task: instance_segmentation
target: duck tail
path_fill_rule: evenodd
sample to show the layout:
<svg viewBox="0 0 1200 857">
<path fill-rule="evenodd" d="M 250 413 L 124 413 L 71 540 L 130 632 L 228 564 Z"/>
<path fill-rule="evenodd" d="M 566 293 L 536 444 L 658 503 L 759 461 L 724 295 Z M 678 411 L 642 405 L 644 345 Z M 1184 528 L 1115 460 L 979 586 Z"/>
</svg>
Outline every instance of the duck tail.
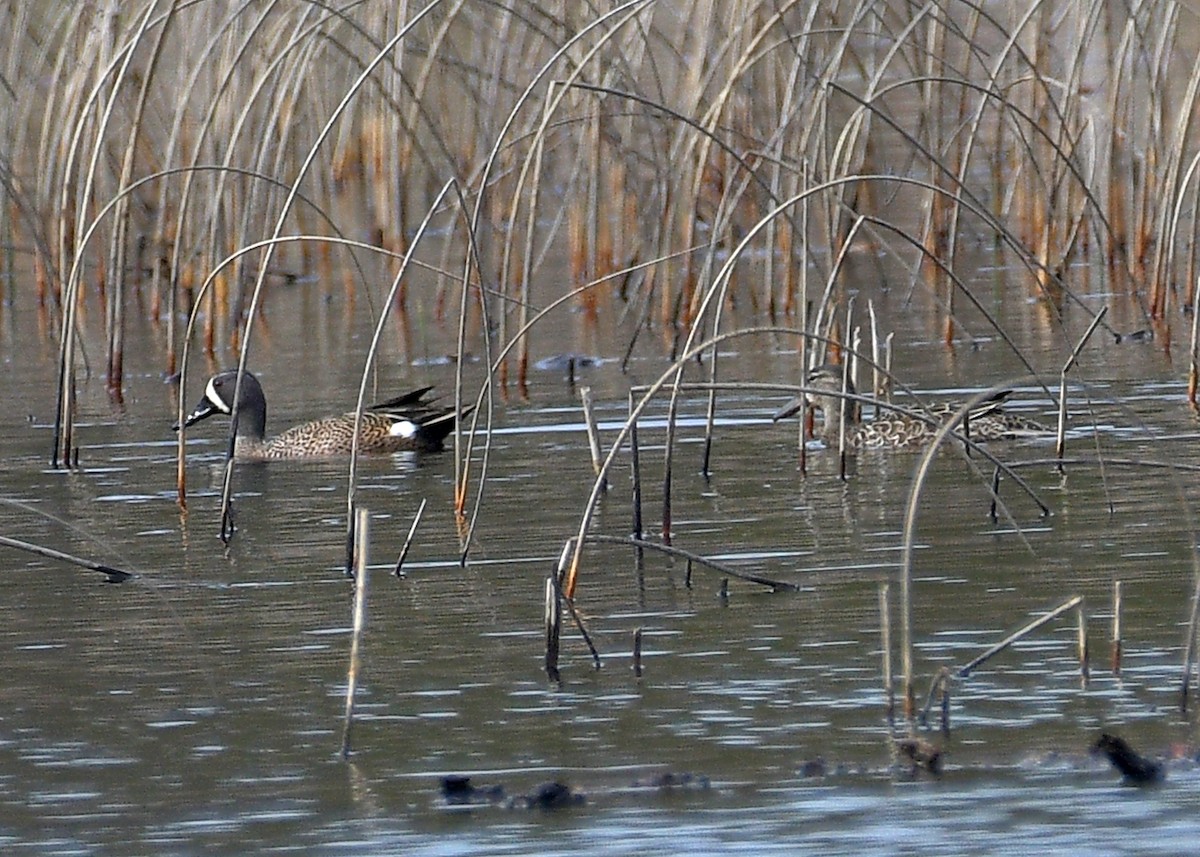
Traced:
<svg viewBox="0 0 1200 857">
<path fill-rule="evenodd" d="M 417 434 L 421 441 L 422 448 L 428 451 L 438 451 L 442 449 L 445 440 L 455 428 L 458 419 L 466 419 L 474 410 L 474 406 L 469 406 L 456 413 L 452 407 L 433 412 L 419 421 L 417 425 Z"/>
<path fill-rule="evenodd" d="M 386 412 L 425 406 L 429 404 L 423 397 L 435 388 L 431 385 L 414 390 L 392 399 L 377 403 L 368 406 L 367 410 Z"/>
<path fill-rule="evenodd" d="M 980 417 L 1000 412 L 1005 402 L 1014 391 L 1011 389 L 1006 389 L 997 392 L 973 407 L 970 412 L 970 418 L 974 419 Z"/>
</svg>

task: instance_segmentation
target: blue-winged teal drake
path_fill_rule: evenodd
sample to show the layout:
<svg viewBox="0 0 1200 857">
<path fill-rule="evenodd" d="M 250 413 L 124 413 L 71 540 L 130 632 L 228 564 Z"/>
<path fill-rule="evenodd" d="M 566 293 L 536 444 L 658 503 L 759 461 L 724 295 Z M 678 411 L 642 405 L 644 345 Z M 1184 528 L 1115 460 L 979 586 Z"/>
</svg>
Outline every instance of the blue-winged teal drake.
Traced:
<svg viewBox="0 0 1200 857">
<path fill-rule="evenodd" d="M 265 436 L 266 400 L 260 383 L 253 374 L 245 371 L 240 392 L 234 458 L 253 460 L 343 455 L 350 453 L 353 443 L 355 416 L 354 412 L 326 417 L 293 427 L 269 439 Z M 359 436 L 359 451 L 363 453 L 388 453 L 408 450 L 426 452 L 441 450 L 445 437 L 453 430 L 456 415 L 453 409 L 434 406 L 423 398 L 433 387 L 425 387 L 388 401 L 371 406 L 363 412 Z M 217 413 L 230 415 L 238 372 L 231 370 L 214 375 L 207 383 L 203 397 L 183 423 L 186 428 Z"/>
<path fill-rule="evenodd" d="M 919 416 L 892 412 L 863 423 L 859 416 L 858 402 L 842 396 L 843 384 L 841 367 L 826 364 L 811 370 L 806 379 L 807 401 L 823 413 L 821 437 L 829 445 L 836 446 L 845 423 L 845 449 L 853 451 L 869 448 L 901 448 L 921 445 L 931 440 L 941 425 L 955 414 L 960 406 L 954 403 L 941 402 L 921 407 Z M 1002 410 L 1002 403 L 1012 391 L 1005 390 L 982 402 L 970 411 L 963 430 L 970 440 L 978 442 L 1048 434 L 1048 429 L 1033 420 Z M 774 415 L 775 420 L 785 419 L 800 410 L 802 398 L 797 398 L 787 404 Z M 854 384 L 847 382 L 845 394 L 855 396 Z"/>
</svg>

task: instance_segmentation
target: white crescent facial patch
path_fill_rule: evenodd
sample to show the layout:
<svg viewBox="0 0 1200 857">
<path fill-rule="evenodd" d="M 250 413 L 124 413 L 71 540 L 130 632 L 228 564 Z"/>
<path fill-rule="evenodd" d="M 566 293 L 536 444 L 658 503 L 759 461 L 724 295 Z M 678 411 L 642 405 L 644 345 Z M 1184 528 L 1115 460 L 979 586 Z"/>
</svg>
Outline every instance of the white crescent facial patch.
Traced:
<svg viewBox="0 0 1200 857">
<path fill-rule="evenodd" d="M 225 402 L 217 391 L 214 381 L 215 377 L 210 379 L 206 388 L 205 396 L 217 409 L 226 414 L 231 414 L 231 407 Z"/>
</svg>

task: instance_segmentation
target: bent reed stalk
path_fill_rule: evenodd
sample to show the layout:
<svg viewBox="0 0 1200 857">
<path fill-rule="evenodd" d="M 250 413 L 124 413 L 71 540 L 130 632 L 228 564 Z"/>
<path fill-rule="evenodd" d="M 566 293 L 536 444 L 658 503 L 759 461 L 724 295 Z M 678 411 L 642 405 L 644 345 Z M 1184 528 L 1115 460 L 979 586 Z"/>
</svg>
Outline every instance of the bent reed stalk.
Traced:
<svg viewBox="0 0 1200 857">
<path fill-rule="evenodd" d="M 213 19 L 184 4 L 64 12 L 6 9 L 9 80 L 32 81 L 1 106 L 11 140 L 0 152 L 5 192 L 20 209 L 40 283 L 65 332 L 89 324 L 75 312 L 87 277 L 66 278 L 81 263 L 109 300 L 104 325 L 110 381 L 119 391 L 126 322 L 143 272 L 128 267 L 148 247 L 155 319 L 165 290 L 168 306 L 196 307 L 190 284 L 228 250 L 278 236 L 302 182 L 311 196 L 337 195 L 357 182 L 382 248 L 401 253 L 409 238 L 407 220 L 452 176 L 466 182 L 474 199 L 466 228 L 447 238 L 447 247 L 496 224 L 507 228 L 479 259 L 524 326 L 533 286 L 557 246 L 581 255 L 575 268 L 599 279 L 621 264 L 656 257 L 634 300 L 648 323 L 694 325 L 736 293 L 770 314 L 806 312 L 807 301 L 795 294 L 813 264 L 835 275 L 846 249 L 869 240 L 897 258 L 906 252 L 871 227 L 882 224 L 917 249 L 913 286 L 925 261 L 950 272 L 965 243 L 980 235 L 1001 241 L 1029 273 L 1011 286 L 1080 306 L 1079 293 L 1064 275 L 1070 265 L 1095 264 L 1157 324 L 1169 323 L 1173 281 L 1193 283 L 1194 258 L 1180 225 L 1195 214 L 1198 146 L 1189 122 L 1200 81 L 1171 6 L 1140 12 L 1136 27 L 1111 10 L 1103 17 L 1079 1 L 998 13 L 934 2 L 908 17 L 859 2 L 833 7 L 731 0 L 703 27 L 680 32 L 663 4 L 634 0 L 604 12 L 564 11 L 548 31 L 536 7 L 435 1 L 400 19 L 370 6 L 335 11 L 242 4 Z M 200 166 L 207 157 L 220 170 L 209 181 L 192 174 L 127 202 L 95 247 L 80 242 L 97 209 L 147 167 L 156 172 Z M 756 242 L 772 251 L 711 300 L 704 279 L 755 221 Z M 242 346 L 275 245 L 268 246 L 243 296 L 240 273 L 226 283 L 238 315 L 223 335 Z M 75 449 L 71 385 L 79 356 L 65 335 L 56 462 Z M 219 347 L 226 299 L 209 295 L 206 349 Z M 270 174 L 291 189 L 282 196 L 235 179 L 237 170 Z M 961 331 L 950 292 L 930 282 L 927 294 L 946 311 L 947 331 Z M 674 260 L 703 228 L 716 238 L 704 253 Z M 677 48 L 681 39 L 705 62 L 690 68 Z M 508 343 L 508 311 L 496 318 L 502 344 Z M 173 371 L 175 320 L 170 318 L 168 371 Z M 564 193 L 548 200 L 544 188 L 561 179 Z M 519 360 L 526 366 L 530 339 L 520 337 Z M 1051 42 L 1046 20 L 1070 37 Z M 793 198 L 797 209 L 760 216 Z M 886 187 L 903 170 L 909 189 Z M 120 110 L 134 117 L 127 128 L 112 120 Z M 1157 95 L 1149 107 L 1137 100 L 1141 90 Z"/>
<path fill-rule="evenodd" d="M 809 346 L 857 352 L 845 307 L 859 279 L 878 279 L 947 343 L 999 338 L 1033 377 L 1046 370 L 1018 348 L 997 310 L 1032 304 L 1049 346 L 1070 357 L 1081 315 L 1116 337 L 1129 324 L 1169 341 L 1180 323 L 1196 331 L 1197 252 L 1187 225 L 1200 214 L 1200 143 L 1194 121 L 1200 74 L 1190 42 L 1195 11 L 1177 3 L 1102 6 L 1073 0 L 1007 6 L 723 0 L 684 22 L 670 3 L 632 0 L 603 11 L 586 5 L 433 0 L 412 10 L 385 5 L 234 4 L 213 16 L 206 4 L 6 4 L 0 180 L 17 269 L 11 300 L 32 306 L 60 347 L 52 463 L 71 467 L 79 461 L 77 374 L 103 365 L 112 397 L 120 398 L 130 351 L 141 344 L 186 381 L 190 349 L 246 367 L 254 328 L 276 296 L 264 286 L 278 276 L 328 291 L 340 273 L 347 305 L 364 296 L 377 342 L 385 316 L 406 302 L 410 277 L 377 275 L 393 258 L 433 268 L 435 316 L 457 314 L 455 405 L 463 409 L 467 352 L 487 354 L 470 433 L 456 436 L 456 512 L 468 517 L 461 545 L 464 564 L 484 505 L 494 386 L 505 386 L 510 356 L 523 387 L 531 346 L 568 309 L 635 320 L 625 358 L 655 330 L 670 342 L 672 366 L 635 403 L 599 467 L 598 487 L 647 406 L 670 383 L 663 531 L 669 539 L 673 440 L 687 361 L 707 358 L 708 422 L 714 420 L 723 344 L 756 333 L 800 335 L 802 367 Z M 583 511 L 563 589 L 572 598 L 596 498 Z M 993 247 L 996 274 L 983 278 L 967 259 L 977 247 Z M 179 503 L 186 503 L 183 433 L 176 462 Z M 441 236 L 425 231 L 432 215 L 454 209 Z M 222 533 L 228 535 L 231 469 L 222 488 Z M 345 247 L 352 263 L 335 272 L 329 247 Z M 471 457 L 480 419 L 485 427 L 481 465 Z M 440 265 L 415 259 L 441 239 Z M 1188 391 L 1194 402 L 1198 370 L 1194 343 Z M 770 324 L 747 327 L 735 304 Z M 347 526 L 354 507 L 354 462 L 347 495 Z M 130 342 L 127 328 L 151 331 L 144 343 Z"/>
</svg>

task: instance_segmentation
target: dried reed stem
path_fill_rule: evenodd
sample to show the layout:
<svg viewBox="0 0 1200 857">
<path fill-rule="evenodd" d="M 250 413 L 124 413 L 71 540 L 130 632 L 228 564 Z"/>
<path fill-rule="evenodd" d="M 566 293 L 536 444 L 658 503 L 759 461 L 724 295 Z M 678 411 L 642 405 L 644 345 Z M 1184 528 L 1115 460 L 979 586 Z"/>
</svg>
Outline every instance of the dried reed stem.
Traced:
<svg viewBox="0 0 1200 857">
<path fill-rule="evenodd" d="M 396 562 L 393 573 L 397 577 L 403 577 L 403 565 L 411 547 L 417 529 L 427 505 L 427 498 L 422 498 L 421 502 L 411 524 L 405 540 Z"/>
<path fill-rule="evenodd" d="M 546 652 L 546 666 L 548 674 L 552 680 L 558 680 L 558 660 L 562 610 L 564 604 L 574 624 L 593 658 L 594 669 L 600 670 L 601 666 L 600 657 L 583 620 L 570 597 L 563 592 L 562 583 L 565 577 L 569 559 L 573 556 L 574 538 L 565 542 L 557 564 L 548 580 L 548 585 L 553 586 L 553 594 L 547 591 L 545 604 Z"/>
<path fill-rule="evenodd" d="M 847 458 L 846 433 L 849 421 L 844 418 L 838 420 L 839 431 L 838 436 L 838 452 L 839 478 L 844 482 L 847 478 Z M 849 402 L 848 393 L 850 382 L 850 361 L 845 361 L 842 366 L 841 394 L 843 398 L 838 402 L 838 407 L 843 407 Z"/>
<path fill-rule="evenodd" d="M 936 699 L 939 703 L 940 717 L 940 730 L 944 736 L 949 737 L 950 731 L 950 691 L 951 673 L 948 667 L 941 667 L 931 682 L 925 704 L 922 709 L 919 720 L 923 726 L 928 724 L 928 716 Z"/>
<path fill-rule="evenodd" d="M 589 533 L 585 537 L 588 543 L 598 543 L 627 545 L 642 550 L 650 550 L 686 560 L 689 564 L 689 577 L 692 563 L 721 574 L 726 580 L 730 577 L 765 587 L 777 592 L 784 591 L 798 591 L 799 587 L 795 584 L 762 576 L 740 571 L 726 564 L 680 548 L 676 546 L 630 538 L 594 533 Z"/>
<path fill-rule="evenodd" d="M 360 649 L 366 622 L 368 575 L 368 564 L 367 560 L 368 544 L 369 512 L 364 507 L 356 510 L 355 541 L 355 562 L 353 623 L 347 680 L 341 752 L 342 759 L 348 758 L 351 752 L 351 737 L 356 693 L 360 672 L 361 660 Z"/>
<path fill-rule="evenodd" d="M 905 509 L 900 567 L 901 593 L 901 652 L 905 683 L 904 709 L 906 718 L 911 720 L 915 712 L 915 704 L 912 621 L 912 571 L 917 515 L 921 493 L 935 455 L 945 440 L 954 432 L 961 421 L 970 410 L 996 393 L 997 388 L 980 392 L 961 405 L 956 414 L 939 426 L 918 464 L 909 493 Z M 1000 464 L 990 453 L 989 458 L 993 463 Z M 1019 530 L 1014 520 L 1013 527 Z"/>
<path fill-rule="evenodd" d="M 630 416 L 628 420 L 629 429 L 630 459 L 632 489 L 631 494 L 632 516 L 632 532 L 635 539 L 641 540 L 643 536 L 643 519 L 641 477 L 640 468 L 640 451 L 638 435 L 638 421 L 633 415 L 635 403 L 634 394 L 631 390 L 629 394 L 629 408 Z"/>
<path fill-rule="evenodd" d="M 1111 633 L 1111 668 L 1114 675 L 1120 676 L 1122 664 L 1123 649 L 1122 632 L 1122 621 L 1121 616 L 1123 604 L 1122 585 L 1121 580 L 1115 580 L 1113 584 Z"/>
<path fill-rule="evenodd" d="M 562 613 L 560 591 L 556 579 L 558 572 L 554 571 L 546 580 L 544 596 L 545 670 L 551 682 L 559 682 L 561 678 L 558 666 L 560 647 Z"/>
<path fill-rule="evenodd" d="M 1081 685 L 1086 688 L 1090 677 L 1090 668 L 1089 649 L 1087 631 L 1087 618 L 1085 603 L 1081 600 L 1076 611 L 1077 621 L 1077 645 L 1080 668 Z"/>
<path fill-rule="evenodd" d="M 989 509 L 989 517 L 994 525 L 998 520 L 997 509 L 999 501 L 999 491 L 1001 479 L 1001 467 L 994 467 L 991 483 L 991 497 Z"/>
<path fill-rule="evenodd" d="M 1187 395 L 1189 404 L 1194 411 L 1200 411 L 1200 406 L 1197 402 L 1197 391 L 1200 386 L 1200 310 L 1193 302 L 1192 309 L 1192 318 L 1189 353 L 1189 366 L 1187 388 Z"/>
<path fill-rule="evenodd" d="M 374 373 L 379 348 L 391 310 L 396 306 L 398 293 L 411 263 L 444 199 L 457 187 L 457 181 L 452 179 L 444 185 L 425 215 L 412 239 L 394 276 L 371 338 L 364 362 L 355 410 L 352 440 L 349 460 L 346 499 L 348 544 L 352 535 L 352 525 L 356 503 L 358 463 L 360 452 L 361 431 L 363 416 L 368 400 L 368 392 Z M 460 405 L 461 397 L 456 389 L 456 408 Z M 347 556 L 347 571 L 352 557 Z M 399 563 L 395 569 L 399 573 Z"/>
<path fill-rule="evenodd" d="M 1095 316 L 1084 334 L 1077 343 L 1068 359 L 1064 364 L 1060 374 L 1059 402 L 1057 427 L 1056 456 L 1059 460 L 1058 471 L 1063 472 L 1063 460 L 1065 452 L 1065 435 L 1067 415 L 1067 375 L 1077 360 L 1079 355 L 1095 330 L 1107 314 L 1108 308 L 1106 304 Z"/>
<path fill-rule="evenodd" d="M 1080 606 L 1083 602 L 1083 596 L 1075 596 L 1048 612 L 1026 624 L 957 670 L 957 676 L 964 679 L 974 670 L 996 655 L 1044 625 L 1067 612 Z"/>
<path fill-rule="evenodd" d="M 671 546 L 672 505 L 671 498 L 672 482 L 672 471 L 675 445 L 674 439 L 678 414 L 678 397 L 673 395 L 669 401 L 664 449 L 663 475 L 662 480 L 661 525 L 660 534 L 663 544 Z"/>
<path fill-rule="evenodd" d="M 1186 712 L 1188 707 L 1189 688 L 1194 661 L 1197 641 L 1198 618 L 1200 618 L 1200 574 L 1195 575 L 1192 603 L 1184 644 L 1184 654 L 1181 681 L 1181 710 Z"/>
<path fill-rule="evenodd" d="M 70 563 L 86 569 L 102 573 L 108 576 L 108 582 L 119 583 L 134 577 L 134 574 L 111 566 L 10 537 L 0 536 L 0 545 L 9 547 L 45 557 Z"/>
<path fill-rule="evenodd" d="M 871 350 L 872 394 L 877 397 L 881 397 L 883 393 L 882 386 L 882 379 L 880 374 L 881 360 L 881 347 L 876 310 L 873 299 L 867 302 L 868 312 Z"/>
<path fill-rule="evenodd" d="M 892 664 L 891 624 L 890 611 L 890 585 L 885 581 L 880 583 L 878 599 L 879 605 L 883 687 L 885 699 L 885 715 L 888 725 L 894 724 L 895 708 L 895 695 Z"/>
<path fill-rule="evenodd" d="M 596 476 L 602 480 L 602 491 L 607 491 L 607 477 L 601 473 L 602 460 L 599 430 L 594 413 L 592 391 L 590 387 L 581 387 L 579 391 L 584 416 L 593 468 Z"/>
</svg>

